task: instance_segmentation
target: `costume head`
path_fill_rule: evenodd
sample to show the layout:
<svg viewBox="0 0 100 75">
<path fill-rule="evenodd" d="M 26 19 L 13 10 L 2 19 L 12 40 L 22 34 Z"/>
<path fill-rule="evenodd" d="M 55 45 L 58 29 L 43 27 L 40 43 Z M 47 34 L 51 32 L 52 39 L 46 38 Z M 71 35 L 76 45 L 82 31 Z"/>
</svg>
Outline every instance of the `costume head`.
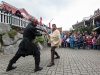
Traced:
<svg viewBox="0 0 100 75">
<path fill-rule="evenodd" d="M 32 25 L 36 27 L 39 23 L 37 19 L 33 18 L 30 18 L 29 20 L 31 24 L 32 22 Z"/>
</svg>

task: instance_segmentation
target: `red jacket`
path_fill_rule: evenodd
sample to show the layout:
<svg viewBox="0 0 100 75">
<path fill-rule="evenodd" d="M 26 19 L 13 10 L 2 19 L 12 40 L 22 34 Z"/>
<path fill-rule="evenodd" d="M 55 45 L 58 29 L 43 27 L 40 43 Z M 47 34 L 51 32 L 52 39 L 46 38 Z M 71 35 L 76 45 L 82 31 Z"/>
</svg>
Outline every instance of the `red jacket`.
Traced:
<svg viewBox="0 0 100 75">
<path fill-rule="evenodd" d="M 88 45 L 92 43 L 92 38 L 90 38 L 86 40 L 86 45 Z"/>
</svg>

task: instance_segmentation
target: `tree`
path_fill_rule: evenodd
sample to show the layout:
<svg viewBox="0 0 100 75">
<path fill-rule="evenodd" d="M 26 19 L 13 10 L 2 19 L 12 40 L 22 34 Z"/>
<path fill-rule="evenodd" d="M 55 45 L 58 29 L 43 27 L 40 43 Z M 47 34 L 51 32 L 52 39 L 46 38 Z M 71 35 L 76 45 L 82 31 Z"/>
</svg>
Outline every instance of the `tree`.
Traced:
<svg viewBox="0 0 100 75">
<path fill-rule="evenodd" d="M 90 34 L 94 28 L 94 25 L 90 25 L 90 26 L 78 28 L 77 28 L 72 32 L 76 32 L 80 31 L 80 33 L 84 33 L 82 32 L 86 31 Z"/>
</svg>

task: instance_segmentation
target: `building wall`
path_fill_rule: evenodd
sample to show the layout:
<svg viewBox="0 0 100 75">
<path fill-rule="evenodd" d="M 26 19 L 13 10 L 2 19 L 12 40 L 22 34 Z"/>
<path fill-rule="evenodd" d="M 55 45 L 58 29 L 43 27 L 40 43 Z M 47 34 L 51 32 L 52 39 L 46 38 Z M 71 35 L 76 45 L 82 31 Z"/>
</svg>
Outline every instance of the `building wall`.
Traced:
<svg viewBox="0 0 100 75">
<path fill-rule="evenodd" d="M 73 29 L 74 29 L 84 26 L 84 21 L 78 23 L 74 25 L 73 24 Z"/>
</svg>

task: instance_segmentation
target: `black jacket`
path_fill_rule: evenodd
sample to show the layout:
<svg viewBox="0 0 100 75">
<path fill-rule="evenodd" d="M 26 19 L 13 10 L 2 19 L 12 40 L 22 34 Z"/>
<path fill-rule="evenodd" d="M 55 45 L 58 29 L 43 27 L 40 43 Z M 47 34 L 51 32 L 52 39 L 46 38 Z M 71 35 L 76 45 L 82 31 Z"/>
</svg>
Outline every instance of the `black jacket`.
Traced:
<svg viewBox="0 0 100 75">
<path fill-rule="evenodd" d="M 30 23 L 31 24 L 27 24 L 29 25 L 25 28 L 23 35 L 23 39 L 19 45 L 19 49 L 16 54 L 23 55 L 21 56 L 34 55 L 32 56 L 36 55 L 40 55 L 40 51 L 39 53 L 37 46 L 36 48 L 36 45 L 31 41 L 34 40 L 36 36 L 40 36 L 43 34 L 41 34 L 36 30 L 42 30 L 35 27 Z"/>
<path fill-rule="evenodd" d="M 41 34 L 36 30 L 41 30 L 42 32 L 42 30 L 35 27 L 30 23 L 25 29 L 23 35 L 23 37 L 25 37 L 29 39 L 30 40 L 36 39 L 34 38 L 37 36 L 41 36 L 43 34 Z"/>
</svg>

